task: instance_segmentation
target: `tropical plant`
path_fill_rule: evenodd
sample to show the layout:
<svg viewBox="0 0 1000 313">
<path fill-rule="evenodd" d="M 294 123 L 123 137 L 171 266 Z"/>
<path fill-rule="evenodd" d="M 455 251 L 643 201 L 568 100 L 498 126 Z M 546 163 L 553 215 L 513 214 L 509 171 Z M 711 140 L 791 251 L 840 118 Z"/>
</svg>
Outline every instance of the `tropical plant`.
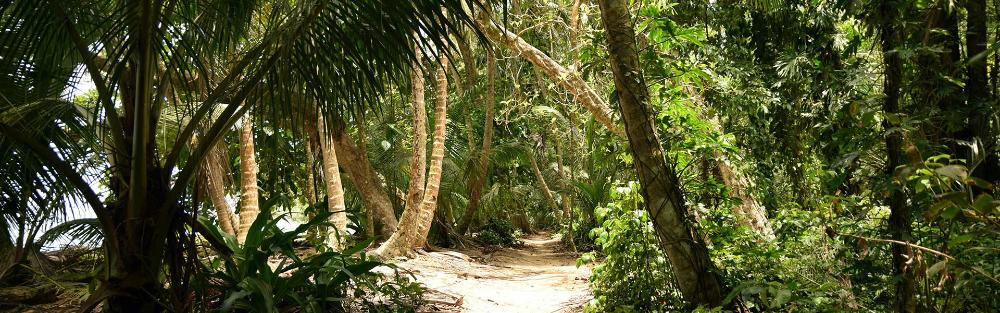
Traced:
<svg viewBox="0 0 1000 313">
<path fill-rule="evenodd" d="M 79 195 L 94 212 L 103 229 L 108 262 L 107 277 L 88 302 L 87 308 L 103 302 L 109 310 L 156 311 L 176 303 L 165 300 L 164 285 L 175 295 L 184 294 L 185 264 L 197 257 L 181 253 L 189 243 L 186 226 L 195 222 L 187 198 L 192 180 L 210 148 L 252 108 L 271 119 L 302 117 L 287 100 L 315 104 L 323 115 L 338 111 L 364 110 L 414 57 L 411 46 L 382 44 L 389 42 L 417 42 L 426 47 L 447 45 L 440 32 L 471 20 L 463 12 L 464 1 L 352 2 L 308 1 L 280 2 L 206 1 L 149 1 L 131 2 L 111 1 L 11 1 L 0 4 L 3 19 L 2 56 L 4 94 L 25 95 L 5 99 L 2 139 L 17 148 L 18 154 L 31 155 L 56 172 L 65 192 Z M 111 163 L 96 172 L 106 183 L 109 197 L 105 198 L 86 181 L 92 173 L 76 168 L 65 154 L 81 145 L 51 136 L 40 136 L 35 124 L 16 112 L 53 106 L 43 100 L 58 96 L 77 77 L 71 74 L 80 63 L 98 91 L 99 106 L 89 111 L 60 110 L 85 122 L 86 133 L 100 134 L 102 150 L 89 152 L 101 155 Z M 187 148 L 194 130 L 203 129 L 198 147 Z M 168 124 L 164 115 L 185 111 L 185 118 Z M 220 62 L 206 62 L 203 53 L 225 56 Z M 56 117 L 49 114 L 31 118 L 50 117 L 43 122 L 55 125 Z M 196 96 L 199 85 L 207 89 L 202 98 Z M 452 13 L 446 20 L 442 8 Z M 428 40 L 413 40 L 417 36 L 427 36 Z"/>
<path fill-rule="evenodd" d="M 362 252 L 372 241 L 364 241 L 339 251 L 334 250 L 322 251 L 302 257 L 294 242 L 310 228 L 329 223 L 328 218 L 331 213 L 320 214 L 291 231 L 283 231 L 276 226 L 284 216 L 272 218 L 266 212 L 259 215 L 249 229 L 246 240 L 243 244 L 238 244 L 234 237 L 223 232 L 205 219 L 199 219 L 200 223 L 217 242 L 225 242 L 225 247 L 232 250 L 199 263 L 204 272 L 199 285 L 192 287 L 202 296 L 194 310 L 218 310 L 224 312 L 283 312 L 290 311 L 313 312 L 342 312 L 360 306 L 370 309 L 382 307 L 404 310 L 419 305 L 420 286 L 406 280 L 405 274 L 388 265 L 370 259 Z M 379 267 L 386 267 L 392 270 L 387 274 L 373 271 Z"/>
</svg>

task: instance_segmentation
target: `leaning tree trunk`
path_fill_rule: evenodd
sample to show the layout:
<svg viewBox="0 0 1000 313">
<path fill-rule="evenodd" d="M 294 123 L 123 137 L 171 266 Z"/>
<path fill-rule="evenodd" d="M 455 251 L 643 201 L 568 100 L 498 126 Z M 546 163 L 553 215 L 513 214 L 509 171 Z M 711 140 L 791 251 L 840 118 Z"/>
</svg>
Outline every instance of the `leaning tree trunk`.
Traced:
<svg viewBox="0 0 1000 313">
<path fill-rule="evenodd" d="M 413 100 L 412 105 L 413 131 L 413 151 L 411 159 L 410 170 L 411 175 L 403 212 L 402 212 L 396 232 L 391 235 L 387 241 L 380 245 L 374 254 L 382 257 L 389 258 L 405 254 L 412 245 L 409 238 L 415 232 L 418 206 L 422 201 L 425 186 L 426 158 L 426 114 L 424 90 L 424 80 L 422 70 L 418 62 L 414 63 L 411 69 L 411 84 Z M 421 59 L 418 49 L 417 62 Z"/>
<path fill-rule="evenodd" d="M 881 1 L 879 8 L 880 19 L 879 32 L 885 70 L 883 86 L 884 97 L 882 106 L 883 114 L 895 114 L 899 112 L 899 103 L 902 72 L 902 66 L 900 58 L 896 50 L 899 45 L 900 37 L 895 26 L 897 9 L 887 1 Z M 889 225 L 889 232 L 892 239 L 904 242 L 911 242 L 911 212 L 901 188 L 897 186 L 894 178 L 896 167 L 903 165 L 902 154 L 903 138 L 899 131 L 888 132 L 893 127 L 885 118 L 882 123 L 885 132 L 886 148 L 888 163 L 884 175 L 893 179 L 893 186 L 890 187 L 888 203 L 890 208 Z M 895 296 L 893 307 L 895 312 L 916 312 L 915 287 L 915 279 L 913 271 L 909 266 L 911 264 L 912 250 L 906 245 L 892 245 L 892 260 L 894 275 L 898 277 L 895 283 Z"/>
<path fill-rule="evenodd" d="M 244 119 L 241 130 L 240 145 L 241 194 L 240 202 L 239 223 L 237 238 L 240 243 L 243 243 L 252 224 L 260 213 L 259 200 L 257 181 L 257 173 L 258 169 L 255 157 L 255 151 L 253 139 L 253 125 L 251 117 L 248 114 Z"/>
<path fill-rule="evenodd" d="M 319 115 L 317 124 L 322 156 L 325 185 L 327 191 L 328 209 L 332 214 L 329 219 L 333 227 L 329 232 L 328 237 L 328 245 L 338 251 L 341 247 L 341 237 L 346 235 L 347 218 L 346 211 L 346 206 L 344 200 L 344 192 L 339 170 L 339 164 L 335 146 L 329 134 L 322 114 Z"/>
<path fill-rule="evenodd" d="M 209 150 L 208 154 L 203 162 L 201 169 L 204 179 L 206 191 L 214 208 L 222 230 L 231 235 L 236 235 L 236 223 L 233 219 L 230 207 L 225 198 L 225 184 L 224 180 L 225 174 L 224 168 L 227 168 L 224 151 L 221 145 L 217 144 Z M 193 140 L 192 145 L 197 146 L 197 141 Z"/>
<path fill-rule="evenodd" d="M 450 61 L 444 56 L 441 61 L 441 65 L 437 71 L 436 88 L 435 125 L 430 164 L 428 171 L 427 184 L 418 215 L 417 237 L 413 247 L 420 247 L 426 245 L 426 241 L 437 205 L 438 196 L 443 169 L 444 149 L 446 134 L 448 91 L 448 83 L 445 71 Z"/>
<path fill-rule="evenodd" d="M 772 227 L 766 215 L 766 209 L 751 192 L 750 178 L 737 167 L 732 167 L 724 160 L 722 152 L 714 151 L 715 168 L 724 185 L 728 188 L 734 198 L 739 199 L 741 203 L 733 208 L 739 222 L 748 227 L 765 239 L 769 241 L 775 239 L 775 235 Z"/>
<path fill-rule="evenodd" d="M 355 145 L 350 135 L 336 128 L 333 135 L 338 161 L 361 195 L 364 206 L 373 221 L 378 223 L 377 234 L 383 238 L 387 238 L 395 232 L 398 223 L 389 196 L 384 188 L 381 180 L 365 156 L 367 152 L 359 145 Z"/>
<path fill-rule="evenodd" d="M 632 20 L 624 0 L 600 0 L 599 3 L 607 36 L 608 49 L 625 128 L 647 209 L 651 217 L 661 245 L 669 260 L 676 278 L 677 284 L 684 298 L 692 307 L 701 305 L 712 306 L 722 305 L 728 292 L 714 270 L 706 248 L 691 223 L 676 174 L 666 163 L 665 155 L 653 128 L 652 117 L 648 103 L 648 92 L 639 63 Z"/>
<path fill-rule="evenodd" d="M 569 233 L 569 243 L 573 252 L 577 252 L 577 250 L 574 239 L 574 231 L 573 226 L 574 220 L 570 198 L 568 195 L 569 186 L 567 185 L 568 179 L 563 164 L 562 142 L 561 138 L 557 134 L 556 139 L 556 148 L 558 167 L 558 173 L 560 177 L 561 201 L 562 199 L 563 213 L 564 217 L 567 221 L 567 225 Z"/>
<path fill-rule="evenodd" d="M 556 216 L 559 216 L 560 209 L 551 191 L 542 174 L 538 165 L 535 157 L 535 153 L 529 151 L 528 156 L 531 165 L 535 176 L 541 190 L 547 201 L 552 208 Z"/>
<path fill-rule="evenodd" d="M 446 127 L 447 97 L 447 77 L 445 71 L 448 65 L 448 58 L 442 58 L 441 64 L 436 73 L 436 89 L 437 93 L 435 111 L 434 134 L 431 156 L 426 185 L 421 201 L 416 208 L 410 207 L 406 208 L 399 224 L 398 231 L 377 249 L 374 254 L 384 258 L 390 258 L 406 254 L 412 249 L 424 245 L 434 216 L 442 172 L 442 166 L 444 155 L 444 144 Z M 416 103 L 414 110 L 418 109 Z M 418 145 L 423 143 L 414 143 Z"/>
<path fill-rule="evenodd" d="M 613 119 L 612 112 L 601 96 L 596 92 L 576 73 L 568 70 L 541 51 L 528 43 L 515 34 L 492 22 L 485 15 L 481 15 L 476 21 L 483 33 L 493 42 L 504 46 L 513 51 L 542 70 L 548 77 L 573 94 L 577 101 L 589 110 L 597 121 L 603 125 L 610 131 L 621 138 L 626 138 Z"/>
<path fill-rule="evenodd" d="M 463 235 L 467 232 L 478 211 L 484 186 L 487 180 L 487 176 L 493 131 L 494 117 L 495 90 L 496 60 L 491 47 L 485 47 L 487 54 L 487 86 L 485 98 L 486 102 L 486 114 L 484 124 L 484 132 L 481 152 L 477 164 L 477 169 L 470 187 L 470 196 L 468 206 L 457 229 L 456 230 L 458 234 Z"/>
</svg>

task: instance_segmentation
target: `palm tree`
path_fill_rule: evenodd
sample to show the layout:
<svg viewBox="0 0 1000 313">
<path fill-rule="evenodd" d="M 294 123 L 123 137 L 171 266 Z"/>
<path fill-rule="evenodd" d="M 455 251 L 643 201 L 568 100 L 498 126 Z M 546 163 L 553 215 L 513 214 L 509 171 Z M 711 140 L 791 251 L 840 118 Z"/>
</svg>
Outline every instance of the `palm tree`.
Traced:
<svg viewBox="0 0 1000 313">
<path fill-rule="evenodd" d="M 226 0 L 131 1 L 109 0 L 17 0 L 0 2 L 0 47 L 0 63 L 4 80 L 18 83 L 3 86 L 32 86 L 47 78 L 45 90 L 62 90 L 72 82 L 69 75 L 36 75 L 39 69 L 53 69 L 58 73 L 71 73 L 81 63 L 98 91 L 99 106 L 89 111 L 86 127 L 100 136 L 109 149 L 91 151 L 109 162 L 99 174 L 75 166 L 65 153 L 78 144 L 60 144 L 53 136 L 37 136 L 23 116 L 7 115 L 0 123 L 0 136 L 22 153 L 34 156 L 52 170 L 93 210 L 105 236 L 106 276 L 86 304 L 90 308 L 102 302 L 109 311 L 151 312 L 166 309 L 164 286 L 168 285 L 172 294 L 183 293 L 183 270 L 162 272 L 164 266 L 176 269 L 193 256 L 182 254 L 188 249 L 167 242 L 189 231 L 186 225 L 197 225 L 188 204 L 191 182 L 212 146 L 254 105 L 265 107 L 263 119 L 281 119 L 293 116 L 287 95 L 305 92 L 325 116 L 350 108 L 363 109 L 381 95 L 388 82 L 395 81 L 414 57 L 413 48 L 388 43 L 411 42 L 415 33 L 437 38 L 443 30 L 471 22 L 462 9 L 464 0 L 368 1 L 336 1 L 324 0 L 251 2 Z M 202 54 L 227 56 L 232 60 L 219 65 L 218 80 L 209 80 L 207 95 L 202 101 L 189 101 L 197 88 L 191 82 L 199 78 L 208 80 Z M 167 104 L 182 108 L 185 115 L 171 132 L 160 131 L 165 125 L 160 117 Z M 11 98 L 2 108 L 4 114 L 48 104 Z M 109 183 L 107 193 L 93 189 L 85 177 L 98 175 Z M 196 147 L 188 147 L 193 132 L 204 126 L 207 130 Z M 446 49 L 447 42 L 436 38 L 423 44 Z M 41 89 L 17 87 L 24 92 Z M 454 12 L 445 19 L 444 10 Z"/>
<path fill-rule="evenodd" d="M 599 0 L 602 19 L 607 33 L 607 44 L 626 133 L 634 160 L 647 210 L 652 219 L 661 246 L 670 261 L 679 288 L 686 301 L 693 307 L 701 305 L 714 306 L 721 305 L 728 292 L 719 277 L 712 269 L 712 263 L 706 247 L 689 223 L 688 212 L 676 174 L 666 163 L 665 155 L 652 125 L 648 91 L 639 62 L 634 29 L 628 7 L 624 0 Z"/>
<path fill-rule="evenodd" d="M 342 184 L 340 175 L 336 149 L 332 139 L 328 134 L 327 127 L 324 118 L 320 115 L 317 122 L 317 128 L 320 140 L 320 146 L 322 157 L 322 166 L 327 194 L 328 211 L 332 213 L 329 218 L 333 226 L 328 235 L 328 244 L 333 248 L 339 250 L 342 236 L 346 235 L 346 227 L 348 222 L 346 214 L 346 206 L 344 200 L 344 190 Z"/>
<path fill-rule="evenodd" d="M 240 132 L 240 171 L 241 185 L 239 223 L 237 234 L 237 239 L 240 244 L 244 242 L 251 225 L 260 213 L 259 197 L 257 179 L 258 166 L 256 161 L 253 131 L 253 123 L 251 118 L 248 114 L 243 120 Z"/>
<path fill-rule="evenodd" d="M 486 184 L 489 164 L 493 133 L 495 96 L 495 83 L 497 66 L 492 47 L 486 47 L 487 55 L 487 86 L 485 98 L 486 100 L 486 116 L 484 122 L 484 132 L 482 145 L 473 178 L 470 184 L 469 200 L 466 212 L 456 230 L 458 234 L 463 235 L 467 232 L 478 210 L 482 195 L 484 185 Z"/>
<path fill-rule="evenodd" d="M 413 185 L 422 185 L 424 179 L 411 179 L 409 191 L 414 193 L 408 193 L 407 205 L 400 220 L 398 229 L 388 240 L 375 250 L 374 254 L 378 255 L 383 258 L 390 258 L 408 253 L 411 249 L 424 245 L 427 237 L 437 204 L 439 189 L 443 170 L 445 130 L 446 130 L 448 93 L 447 88 L 447 77 L 445 69 L 448 65 L 448 59 L 443 55 L 436 73 L 436 96 L 434 132 L 430 164 L 427 175 L 426 187 L 421 190 Z M 418 139 L 420 131 L 417 127 L 422 128 L 422 123 L 418 120 L 422 114 L 417 112 L 423 110 L 422 83 L 422 78 L 418 78 L 418 68 L 414 65 L 414 102 L 415 152 L 411 167 L 414 177 L 423 171 L 422 166 L 423 160 L 417 147 L 425 144 Z M 410 202 L 418 198 L 420 202 Z"/>
</svg>

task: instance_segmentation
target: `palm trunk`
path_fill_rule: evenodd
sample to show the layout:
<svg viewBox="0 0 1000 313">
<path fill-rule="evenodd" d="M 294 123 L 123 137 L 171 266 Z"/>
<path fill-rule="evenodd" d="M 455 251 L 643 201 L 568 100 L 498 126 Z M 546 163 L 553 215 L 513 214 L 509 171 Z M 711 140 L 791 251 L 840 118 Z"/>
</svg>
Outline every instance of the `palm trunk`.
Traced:
<svg viewBox="0 0 1000 313">
<path fill-rule="evenodd" d="M 257 184 L 257 163 L 255 157 L 255 151 L 253 139 L 253 125 L 252 120 L 249 115 L 244 118 L 241 130 L 240 145 L 241 194 L 240 203 L 238 239 L 240 243 L 244 242 L 251 225 L 260 213 L 258 189 Z"/>
<path fill-rule="evenodd" d="M 573 94 L 576 99 L 593 114 L 594 118 L 614 134 L 621 138 L 625 138 L 624 134 L 614 121 L 612 112 L 607 104 L 600 95 L 595 92 L 580 76 L 562 66 L 538 49 L 532 46 L 517 35 L 508 31 L 501 26 L 495 24 L 484 16 L 477 19 L 477 23 L 485 35 L 493 42 L 505 46 L 542 70 L 548 77 Z"/>
<path fill-rule="evenodd" d="M 880 21 L 880 36 L 885 71 L 883 91 L 885 96 L 882 106 L 883 114 L 896 114 L 899 110 L 899 103 L 902 72 L 902 66 L 900 58 L 896 51 L 900 38 L 895 26 L 897 8 L 883 0 L 879 7 Z M 893 307 L 895 312 L 916 312 L 915 289 L 915 278 L 909 266 L 913 252 L 907 246 L 901 245 L 892 245 L 892 260 L 894 275 L 900 278 L 895 282 L 895 297 Z M 890 236 L 894 240 L 906 242 L 911 242 L 911 213 L 902 190 L 895 185 L 895 179 L 893 179 L 894 185 L 890 187 L 888 203 L 890 208 L 889 225 Z M 887 120 L 883 120 L 883 127 L 886 132 L 886 151 L 888 159 L 885 175 L 894 178 L 895 169 L 902 164 L 902 136 L 900 132 L 888 132 L 892 126 Z"/>
<path fill-rule="evenodd" d="M 328 245 L 335 250 L 340 250 L 342 241 L 341 237 L 346 235 L 347 220 L 346 211 L 346 206 L 344 200 L 344 192 L 339 170 L 339 164 L 335 146 L 329 134 L 322 114 L 319 114 L 317 127 L 321 144 L 320 145 L 322 155 L 325 184 L 327 192 L 328 210 L 332 213 L 330 217 L 330 221 L 333 227 L 329 232 L 328 237 Z"/>
<path fill-rule="evenodd" d="M 711 307 L 721 305 L 728 292 L 715 272 L 707 250 L 696 230 L 692 227 L 676 174 L 666 163 L 665 155 L 653 128 L 648 100 L 648 92 L 639 64 L 635 41 L 635 34 L 628 8 L 623 0 L 600 0 L 599 3 L 607 36 L 607 44 L 625 128 L 645 202 L 661 245 L 669 260 L 684 299 L 693 307 L 704 305 Z"/>
<path fill-rule="evenodd" d="M 484 133 L 481 152 L 477 164 L 478 168 L 470 187 L 470 194 L 469 203 L 461 222 L 456 230 L 458 234 L 463 235 L 467 232 L 478 210 L 482 195 L 482 191 L 487 180 L 489 157 L 493 132 L 494 116 L 496 63 L 496 60 L 491 47 L 486 47 L 488 67 L 487 68 L 487 88 L 485 97 L 486 103 L 486 115 L 484 123 Z"/>
<path fill-rule="evenodd" d="M 448 58 L 443 58 L 436 74 L 437 82 L 436 86 L 437 92 L 435 111 L 434 134 L 430 165 L 428 172 L 426 186 L 419 206 L 415 208 L 409 207 L 405 209 L 397 231 L 384 243 L 373 253 L 383 258 L 391 258 L 408 253 L 411 249 L 422 246 L 426 243 L 426 239 L 436 209 L 438 193 L 441 179 L 446 126 L 447 98 L 447 77 L 444 70 L 448 65 Z M 416 103 L 421 99 L 415 99 L 414 109 L 420 109 Z M 414 88 L 416 97 L 416 81 Z M 414 163 L 413 168 L 418 168 Z M 411 192 L 413 186 L 411 181 Z M 414 143 L 418 145 L 423 143 Z"/>
<path fill-rule="evenodd" d="M 447 58 L 442 58 L 441 66 L 437 71 L 436 89 L 437 93 L 436 97 L 434 134 L 430 164 L 428 171 L 427 184 L 418 218 L 417 237 L 413 247 L 421 247 L 426 245 L 426 241 L 437 204 L 438 196 L 443 169 L 444 149 L 446 134 L 448 91 L 448 83 L 445 71 L 449 63 Z"/>
</svg>

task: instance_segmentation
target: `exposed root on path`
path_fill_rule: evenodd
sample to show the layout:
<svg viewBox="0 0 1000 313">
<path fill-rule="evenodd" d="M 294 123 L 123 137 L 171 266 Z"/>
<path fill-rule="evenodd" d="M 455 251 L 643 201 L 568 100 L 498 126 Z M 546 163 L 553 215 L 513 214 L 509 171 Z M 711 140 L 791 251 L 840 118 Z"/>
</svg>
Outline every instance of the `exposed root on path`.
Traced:
<svg viewBox="0 0 1000 313">
<path fill-rule="evenodd" d="M 586 282 L 591 272 L 588 266 L 577 268 L 575 264 L 576 256 L 562 250 L 558 238 L 548 234 L 537 234 L 522 238 L 524 246 L 516 249 L 504 248 L 485 254 L 476 250 L 433 252 L 421 252 L 414 258 L 398 262 L 397 265 L 411 271 L 428 290 L 427 296 L 428 304 L 422 312 L 578 312 L 592 298 Z"/>
</svg>

